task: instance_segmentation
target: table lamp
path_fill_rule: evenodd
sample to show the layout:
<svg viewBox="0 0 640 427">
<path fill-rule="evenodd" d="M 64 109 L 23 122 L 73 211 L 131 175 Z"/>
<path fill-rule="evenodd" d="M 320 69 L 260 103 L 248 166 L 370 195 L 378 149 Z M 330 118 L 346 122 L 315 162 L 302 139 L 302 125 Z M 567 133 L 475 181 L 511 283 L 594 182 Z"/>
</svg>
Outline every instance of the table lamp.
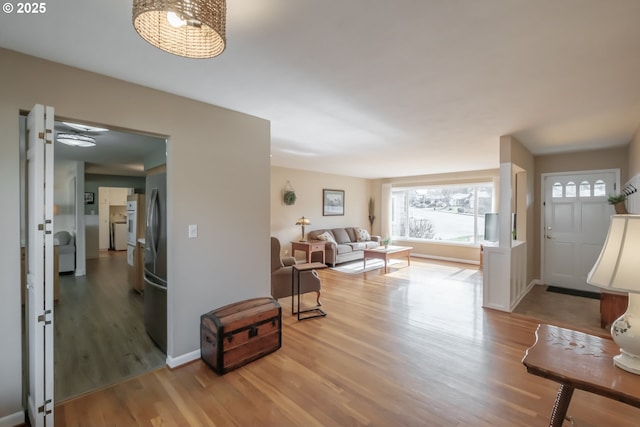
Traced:
<svg viewBox="0 0 640 427">
<path fill-rule="evenodd" d="M 302 235 L 300 240 L 301 242 L 305 242 L 305 227 L 306 225 L 310 225 L 310 222 L 308 218 L 307 220 L 304 216 L 297 220 L 296 225 L 301 225 L 302 231 Z"/>
<path fill-rule="evenodd" d="M 587 283 L 606 289 L 617 291 L 629 292 L 628 310 L 614 322 L 611 327 L 611 334 L 614 341 L 620 348 L 620 354 L 614 357 L 614 364 L 620 368 L 635 374 L 640 374 L 640 215 L 613 215 L 606 240 L 598 259 L 587 277 Z"/>
</svg>

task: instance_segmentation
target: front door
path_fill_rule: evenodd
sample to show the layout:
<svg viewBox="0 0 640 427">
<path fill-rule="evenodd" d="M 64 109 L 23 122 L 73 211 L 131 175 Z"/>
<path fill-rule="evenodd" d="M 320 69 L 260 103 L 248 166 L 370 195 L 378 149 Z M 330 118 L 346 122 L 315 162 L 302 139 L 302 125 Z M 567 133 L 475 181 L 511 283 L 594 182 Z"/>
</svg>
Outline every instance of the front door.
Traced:
<svg viewBox="0 0 640 427">
<path fill-rule="evenodd" d="M 607 201 L 607 196 L 616 193 L 616 184 L 618 173 L 614 171 L 594 171 L 589 172 L 546 175 L 543 179 L 544 190 L 544 216 L 542 242 L 544 266 L 543 277 L 546 284 L 572 289 L 597 292 L 598 288 L 586 284 L 586 278 L 600 252 L 607 234 L 610 218 L 614 211 Z"/>
<path fill-rule="evenodd" d="M 27 337 L 29 359 L 28 372 L 28 413 L 31 425 L 35 427 L 49 427 L 54 425 L 53 408 L 53 365 L 53 260 L 54 256 L 53 243 L 53 182 L 54 112 L 53 108 L 36 105 L 27 117 L 27 152 L 26 156 L 27 182 L 26 268 L 27 276 L 27 307 L 26 311 Z"/>
</svg>

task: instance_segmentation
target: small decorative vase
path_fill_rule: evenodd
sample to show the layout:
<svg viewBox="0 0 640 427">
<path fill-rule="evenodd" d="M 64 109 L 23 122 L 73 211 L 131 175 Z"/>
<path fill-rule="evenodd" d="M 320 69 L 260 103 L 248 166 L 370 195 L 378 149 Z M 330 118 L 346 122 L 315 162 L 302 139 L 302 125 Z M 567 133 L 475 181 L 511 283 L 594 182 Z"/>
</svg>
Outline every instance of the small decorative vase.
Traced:
<svg viewBox="0 0 640 427">
<path fill-rule="evenodd" d="M 388 249 L 388 246 L 390 245 L 386 244 L 384 246 L 385 249 Z"/>
</svg>

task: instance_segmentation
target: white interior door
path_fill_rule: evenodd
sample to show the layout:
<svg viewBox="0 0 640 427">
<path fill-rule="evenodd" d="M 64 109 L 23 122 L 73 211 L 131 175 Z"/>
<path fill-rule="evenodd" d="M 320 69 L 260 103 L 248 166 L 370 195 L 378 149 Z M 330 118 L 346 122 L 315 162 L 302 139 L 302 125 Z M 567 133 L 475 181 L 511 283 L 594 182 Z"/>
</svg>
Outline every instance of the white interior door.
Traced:
<svg viewBox="0 0 640 427">
<path fill-rule="evenodd" d="M 616 192 L 617 171 L 594 171 L 592 172 L 548 175 L 544 177 L 544 219 L 542 236 L 544 256 L 544 280 L 546 284 L 572 289 L 597 292 L 600 290 L 586 283 L 587 274 L 593 266 L 601 250 L 609 227 L 610 217 L 615 211 L 607 202 L 607 196 Z"/>
<path fill-rule="evenodd" d="M 54 426 L 53 408 L 54 402 L 53 389 L 53 309 L 53 198 L 54 112 L 53 108 L 36 105 L 27 117 L 27 208 L 26 245 L 27 259 L 26 265 L 27 275 L 27 338 L 29 358 L 28 375 L 29 379 L 28 404 L 28 413 L 32 427 Z"/>
</svg>

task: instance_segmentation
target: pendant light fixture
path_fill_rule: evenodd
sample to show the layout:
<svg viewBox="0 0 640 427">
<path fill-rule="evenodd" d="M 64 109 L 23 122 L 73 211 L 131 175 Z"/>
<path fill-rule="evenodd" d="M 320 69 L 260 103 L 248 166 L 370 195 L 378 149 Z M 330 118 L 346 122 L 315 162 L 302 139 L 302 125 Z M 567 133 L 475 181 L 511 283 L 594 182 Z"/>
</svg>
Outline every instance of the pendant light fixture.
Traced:
<svg viewBox="0 0 640 427">
<path fill-rule="evenodd" d="M 189 58 L 209 58 L 217 56 L 223 52 L 226 46 L 225 26 L 226 22 L 226 0 L 133 0 L 133 25 L 139 35 L 151 44 L 169 53 Z"/>
<path fill-rule="evenodd" d="M 64 133 L 58 133 L 56 140 L 61 143 L 72 146 L 79 147 L 92 147 L 96 145 L 96 139 L 90 136 L 78 134 Z"/>
</svg>

